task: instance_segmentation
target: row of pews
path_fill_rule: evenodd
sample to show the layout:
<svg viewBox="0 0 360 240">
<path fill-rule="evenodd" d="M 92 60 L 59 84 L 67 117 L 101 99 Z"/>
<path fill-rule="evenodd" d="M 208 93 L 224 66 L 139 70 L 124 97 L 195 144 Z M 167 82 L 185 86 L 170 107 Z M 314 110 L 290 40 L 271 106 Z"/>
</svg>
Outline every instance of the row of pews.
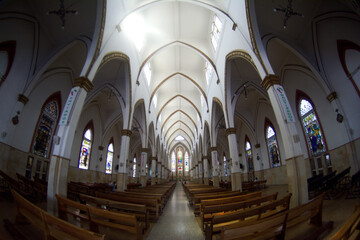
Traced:
<svg viewBox="0 0 360 240">
<path fill-rule="evenodd" d="M 352 198 L 356 198 L 360 197 L 360 171 L 351 176 L 350 175 L 350 167 L 349 167 L 338 173 L 334 171 L 324 176 L 324 175 L 320 174 L 307 179 L 309 198 L 313 198 L 323 193 L 327 194 L 326 195 L 326 199 L 334 199 L 339 197 L 345 194 L 347 199 Z"/>
<path fill-rule="evenodd" d="M 32 201 L 37 202 L 46 201 L 47 195 L 47 182 L 42 180 L 38 178 L 34 178 L 34 181 L 16 172 L 16 179 L 10 176 L 4 172 L 0 170 L 0 189 L 3 194 L 7 196 L 11 196 L 11 192 L 10 189 L 14 189 L 19 192 L 28 199 Z"/>
<path fill-rule="evenodd" d="M 190 206 L 193 206 L 195 215 L 198 219 L 205 234 L 205 239 L 270 239 L 274 238 L 281 239 L 318 239 L 325 236 L 333 227 L 333 221 L 323 222 L 322 217 L 322 209 L 325 193 L 321 194 L 302 205 L 289 209 L 290 205 L 291 193 L 279 199 L 277 193 L 264 195 L 262 191 L 253 192 L 223 191 L 215 187 L 194 183 L 183 184 L 184 190 L 188 198 Z M 349 220 L 331 239 L 348 239 L 359 233 L 360 211 L 360 205 Z M 360 235 L 353 239 L 360 239 Z"/>
<path fill-rule="evenodd" d="M 150 228 L 150 223 L 156 221 L 161 214 L 164 207 L 175 187 L 175 183 L 167 183 L 149 186 L 139 189 L 133 189 L 121 192 L 113 192 L 108 188 L 99 189 L 100 184 L 78 183 L 68 183 L 71 187 L 70 193 L 71 198 L 56 195 L 56 199 L 58 208 L 58 218 L 51 215 L 40 209 L 33 203 L 20 195 L 17 191 L 13 190 L 12 191 L 18 210 L 18 216 L 13 224 L 7 219 L 4 226 L 14 235 L 20 235 L 19 239 L 38 239 L 39 233 L 32 238 L 28 236 L 22 236 L 23 224 L 22 226 L 23 219 L 30 223 L 47 239 L 144 239 Z M 54 229 L 59 232 L 59 236 L 67 236 L 57 238 L 53 236 L 49 237 L 49 231 Z M 48 226 L 47 223 L 49 217 L 53 219 L 55 227 Z M 79 237 L 75 237 L 71 235 L 72 231 L 77 232 Z M 66 227 L 61 227 L 57 225 L 63 225 Z"/>
</svg>

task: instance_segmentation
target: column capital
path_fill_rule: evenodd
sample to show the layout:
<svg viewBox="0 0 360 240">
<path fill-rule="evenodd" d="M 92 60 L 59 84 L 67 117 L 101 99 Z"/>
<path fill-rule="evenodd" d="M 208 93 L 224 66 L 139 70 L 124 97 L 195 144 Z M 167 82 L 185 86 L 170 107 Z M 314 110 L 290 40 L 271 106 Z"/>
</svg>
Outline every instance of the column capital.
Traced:
<svg viewBox="0 0 360 240">
<path fill-rule="evenodd" d="M 25 96 L 26 95 L 20 94 L 19 93 L 18 98 L 17 100 L 25 105 L 28 101 L 29 99 Z"/>
<path fill-rule="evenodd" d="M 158 157 L 152 157 L 149 159 L 154 160 L 155 160 L 156 162 L 157 158 Z"/>
<path fill-rule="evenodd" d="M 233 134 L 236 134 L 236 128 L 227 128 L 226 131 L 226 136 Z"/>
<path fill-rule="evenodd" d="M 126 136 L 130 137 L 132 135 L 132 131 L 127 129 L 123 129 L 122 131 L 121 129 L 121 134 L 122 136 Z"/>
<path fill-rule="evenodd" d="M 202 160 L 207 159 L 208 159 L 208 156 L 207 155 L 203 155 L 202 158 Z"/>
<path fill-rule="evenodd" d="M 149 150 L 149 148 L 141 148 L 141 152 L 148 152 Z"/>
<path fill-rule="evenodd" d="M 277 75 L 270 74 L 268 75 L 262 80 L 261 85 L 264 89 L 268 90 L 269 88 L 275 84 L 280 84 L 280 77 Z"/>
<path fill-rule="evenodd" d="M 82 76 L 83 77 L 79 77 L 74 80 L 73 88 L 74 87 L 80 86 L 79 87 L 84 89 L 87 92 L 89 92 L 94 86 L 92 82 L 86 77 Z"/>
<path fill-rule="evenodd" d="M 210 147 L 210 151 L 213 152 L 213 151 L 217 151 L 217 147 L 215 145 L 214 147 Z"/>
</svg>

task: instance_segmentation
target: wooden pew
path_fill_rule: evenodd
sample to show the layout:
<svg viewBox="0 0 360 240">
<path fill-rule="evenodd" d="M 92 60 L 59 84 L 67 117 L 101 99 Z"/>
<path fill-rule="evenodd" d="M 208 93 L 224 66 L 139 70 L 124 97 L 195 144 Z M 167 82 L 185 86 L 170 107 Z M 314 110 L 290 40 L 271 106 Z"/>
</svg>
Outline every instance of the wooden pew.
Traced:
<svg viewBox="0 0 360 240">
<path fill-rule="evenodd" d="M 246 195 L 249 192 L 245 192 L 233 191 L 231 192 L 221 192 L 213 194 L 214 193 L 208 194 L 198 194 L 193 196 L 193 199 L 192 204 L 190 201 L 190 206 L 194 206 L 194 213 L 197 217 L 198 214 L 200 214 L 201 205 L 201 201 L 204 200 L 208 200 L 220 198 L 229 197 Z"/>
<path fill-rule="evenodd" d="M 307 203 L 291 209 L 284 213 L 287 217 L 285 225 L 285 231 L 284 235 L 279 235 L 281 239 L 302 239 L 300 240 L 309 239 L 319 239 L 319 237 L 325 235 L 323 234 L 334 226 L 332 221 L 324 223 L 322 221 L 322 208 L 325 192 L 319 196 L 311 200 Z M 221 239 L 237 239 L 239 238 L 234 238 L 235 234 L 240 234 L 244 226 L 240 223 L 236 223 L 222 228 L 221 236 L 224 237 Z M 258 225 L 259 221 L 245 221 L 244 223 L 246 227 L 252 227 L 250 232 L 255 231 L 263 231 L 263 226 Z M 272 218 L 266 218 L 261 221 L 271 221 Z M 279 216 L 278 214 L 274 216 Z M 311 224 L 306 224 L 309 222 Z"/>
<path fill-rule="evenodd" d="M 242 182 L 242 188 L 243 192 L 244 190 L 249 191 L 254 191 L 262 189 L 266 187 L 266 184 L 267 180 L 261 180 L 257 181 L 250 181 Z"/>
<path fill-rule="evenodd" d="M 83 194 L 80 194 L 80 201 L 85 203 L 86 204 L 92 204 L 100 208 L 106 207 L 106 209 L 111 210 L 117 211 L 125 213 L 129 213 L 134 214 L 137 218 L 138 221 L 141 221 L 145 223 L 144 226 L 145 226 L 144 230 L 148 228 L 149 226 L 149 212 L 145 205 L 141 204 L 126 203 L 122 202 L 114 201 L 107 199 L 99 198 Z"/>
<path fill-rule="evenodd" d="M 286 231 L 285 235 L 287 239 L 318 239 L 318 237 L 333 227 L 333 222 L 331 221 L 323 223 L 322 218 L 322 211 L 323 201 L 325 193 L 322 194 L 306 203 L 294 208 L 290 209 L 288 213 L 288 217 L 286 225 Z M 306 226 L 300 233 L 298 230 L 298 226 L 302 224 Z M 307 224 L 308 221 L 311 224 Z"/>
<path fill-rule="evenodd" d="M 333 240 L 340 240 L 355 239 L 359 239 L 360 237 L 360 205 L 359 205 L 355 207 L 355 211 L 354 212 L 350 217 L 342 226 L 330 239 Z"/>
<path fill-rule="evenodd" d="M 214 205 L 203 206 L 201 210 L 201 221 L 203 229 L 204 231 L 205 227 L 205 224 L 210 221 L 212 220 L 213 216 L 218 215 L 224 215 L 224 214 L 233 212 L 255 206 L 258 206 L 265 203 L 275 201 L 278 193 L 273 194 L 262 197 L 257 197 L 243 201 L 229 203 Z"/>
<path fill-rule="evenodd" d="M 24 224 L 24 222 L 28 222 L 32 224 L 31 226 L 39 230 L 45 239 L 52 239 L 87 240 L 102 240 L 105 236 L 83 229 L 71 224 L 64 221 L 46 212 L 27 200 L 14 190 L 11 190 L 15 201 L 18 212 L 15 223 L 19 223 Z M 37 239 L 41 236 L 27 236 L 23 234 L 21 228 L 15 225 L 11 225 L 13 231 L 17 231 L 15 234 L 21 239 Z M 8 220 L 6 224 L 11 224 Z"/>
<path fill-rule="evenodd" d="M 287 212 L 284 213 L 275 215 L 275 216 L 259 220 L 250 224 L 245 220 L 244 225 L 237 227 L 239 228 L 228 229 L 224 227 L 221 232 L 221 239 L 225 240 L 236 239 L 277 239 L 284 239 L 286 222 L 287 218 Z"/>
<path fill-rule="evenodd" d="M 109 211 L 95 207 L 85 205 L 57 195 L 56 196 L 59 208 L 58 209 L 60 218 L 67 220 L 67 215 L 69 214 L 79 218 L 88 222 L 90 226 L 90 230 L 96 232 L 100 232 L 99 225 L 115 229 L 123 230 L 134 235 L 137 240 L 143 239 L 142 230 L 143 229 L 141 225 L 137 220 L 135 215 Z"/>
<path fill-rule="evenodd" d="M 248 209 L 246 209 L 227 214 L 221 215 L 217 215 L 213 216 L 212 220 L 206 223 L 205 227 L 205 231 L 206 239 L 212 239 L 213 234 L 220 232 L 223 227 L 228 227 L 235 228 L 244 225 L 244 221 L 256 221 L 265 218 L 270 217 L 276 214 L 287 211 L 289 209 L 290 201 L 292 195 L 288 193 L 288 195 L 278 200 L 259 206 Z"/>
<path fill-rule="evenodd" d="M 156 220 L 159 216 L 161 211 L 161 204 L 155 199 L 151 199 L 136 197 L 132 197 L 120 196 L 116 194 L 112 193 L 103 193 L 97 192 L 96 195 L 96 197 L 107 199 L 115 201 L 122 202 L 138 204 L 145 204 L 150 213 L 155 213 Z"/>
</svg>

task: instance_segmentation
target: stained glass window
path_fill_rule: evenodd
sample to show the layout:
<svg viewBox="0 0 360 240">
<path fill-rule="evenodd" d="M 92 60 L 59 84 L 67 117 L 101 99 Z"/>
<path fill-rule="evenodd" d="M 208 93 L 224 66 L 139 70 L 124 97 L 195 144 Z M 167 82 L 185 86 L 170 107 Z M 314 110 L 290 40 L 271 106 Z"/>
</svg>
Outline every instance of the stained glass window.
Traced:
<svg viewBox="0 0 360 240">
<path fill-rule="evenodd" d="M 51 145 L 51 141 L 55 128 L 58 117 L 58 102 L 57 100 L 53 100 L 49 102 L 43 107 L 43 109 L 37 128 L 33 145 L 32 152 L 37 155 L 47 158 L 48 157 Z"/>
<path fill-rule="evenodd" d="M 245 153 L 248 166 L 248 171 L 252 171 L 254 170 L 253 157 L 251 144 L 247 136 L 246 135 L 245 146 Z"/>
<path fill-rule="evenodd" d="M 312 105 L 309 101 L 305 99 L 301 99 L 299 105 L 299 109 L 301 120 L 306 137 L 310 152 L 311 156 L 317 156 L 326 151 L 324 140 L 316 114 Z"/>
<path fill-rule="evenodd" d="M 176 166 L 176 160 L 175 153 L 173 150 L 171 157 L 171 171 L 174 172 L 175 172 Z"/>
<path fill-rule="evenodd" d="M 182 172 L 183 168 L 183 152 L 181 148 L 178 148 L 177 156 L 178 164 L 178 171 L 179 173 Z"/>
<path fill-rule="evenodd" d="M 108 146 L 107 151 L 106 166 L 106 170 L 105 172 L 109 174 L 113 173 L 112 172 L 113 156 L 113 151 L 114 153 L 113 147 L 113 143 L 110 143 Z"/>
<path fill-rule="evenodd" d="M 78 167 L 82 169 L 88 169 L 90 160 L 90 155 L 92 140 L 92 133 L 91 129 L 87 129 L 85 132 L 84 136 L 83 136 L 81 149 L 80 154 L 79 165 Z"/>
<path fill-rule="evenodd" d="M 227 166 L 227 162 L 225 154 L 224 155 L 223 162 L 224 172 L 224 176 L 228 176 Z"/>
<path fill-rule="evenodd" d="M 133 166 L 132 177 L 135 178 L 136 176 L 136 157 L 134 157 L 133 160 Z"/>
<path fill-rule="evenodd" d="M 189 157 L 188 152 L 185 152 L 185 171 L 188 172 L 189 170 Z"/>
<path fill-rule="evenodd" d="M 266 140 L 269 154 L 271 167 L 277 167 L 281 165 L 280 161 L 280 157 L 279 153 L 278 146 L 276 138 L 276 134 L 272 126 L 268 125 L 266 128 Z"/>
</svg>

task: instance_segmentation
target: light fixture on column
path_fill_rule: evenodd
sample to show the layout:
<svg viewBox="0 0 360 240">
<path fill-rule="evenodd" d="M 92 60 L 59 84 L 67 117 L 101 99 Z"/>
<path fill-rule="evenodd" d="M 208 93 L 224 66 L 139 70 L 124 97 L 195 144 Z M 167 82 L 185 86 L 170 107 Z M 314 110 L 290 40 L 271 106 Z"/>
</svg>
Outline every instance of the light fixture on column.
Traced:
<svg viewBox="0 0 360 240">
<path fill-rule="evenodd" d="M 302 13 L 294 12 L 292 6 L 292 0 L 288 0 L 288 4 L 286 8 L 273 8 L 274 12 L 284 12 L 285 16 L 284 17 L 283 26 L 285 30 L 287 27 L 287 21 L 290 17 L 294 15 L 297 16 L 304 17 L 304 15 Z"/>
<path fill-rule="evenodd" d="M 60 6 L 58 10 L 47 11 L 46 13 L 47 15 L 51 14 L 55 14 L 55 15 L 59 16 L 60 20 L 62 21 L 62 25 L 61 28 L 64 29 L 65 25 L 65 15 L 69 13 L 71 13 L 77 15 L 78 13 L 78 11 L 76 10 L 69 10 L 65 9 L 64 2 L 64 0 L 60 0 Z"/>
</svg>

